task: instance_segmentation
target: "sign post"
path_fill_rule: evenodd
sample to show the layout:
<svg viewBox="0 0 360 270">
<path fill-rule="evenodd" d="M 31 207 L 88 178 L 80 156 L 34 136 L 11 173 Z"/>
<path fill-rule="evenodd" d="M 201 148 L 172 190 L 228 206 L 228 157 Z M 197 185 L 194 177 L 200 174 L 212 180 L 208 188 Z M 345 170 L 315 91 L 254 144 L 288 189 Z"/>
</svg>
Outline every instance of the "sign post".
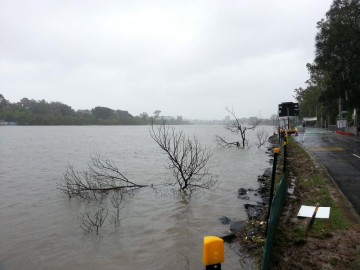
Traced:
<svg viewBox="0 0 360 270">
<path fill-rule="evenodd" d="M 276 170 L 277 160 L 279 153 L 279 148 L 274 148 L 274 156 L 272 172 L 271 183 L 269 199 L 268 213 L 267 217 L 266 230 L 266 235 L 267 235 L 269 219 L 270 215 L 272 202 L 273 198 L 275 182 Z"/>
</svg>

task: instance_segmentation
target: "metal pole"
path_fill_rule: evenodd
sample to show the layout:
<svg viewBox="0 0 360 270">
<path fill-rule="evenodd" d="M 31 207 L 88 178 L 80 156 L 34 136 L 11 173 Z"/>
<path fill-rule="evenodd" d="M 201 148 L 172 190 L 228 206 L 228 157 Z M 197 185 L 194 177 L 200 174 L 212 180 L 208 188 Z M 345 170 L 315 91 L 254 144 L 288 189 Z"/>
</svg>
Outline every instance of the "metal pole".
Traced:
<svg viewBox="0 0 360 270">
<path fill-rule="evenodd" d="M 287 163 L 286 165 L 287 151 L 287 141 L 284 142 L 283 153 L 284 156 L 283 159 L 284 157 L 283 162 L 283 171 L 285 174 Z"/>
<path fill-rule="evenodd" d="M 289 108 L 287 108 L 287 115 L 288 125 L 287 130 L 289 130 L 290 125 L 289 112 Z"/>
<path fill-rule="evenodd" d="M 270 192 L 269 199 L 269 203 L 267 219 L 266 232 L 266 236 L 268 231 L 268 226 L 271 209 L 272 202 L 273 198 L 274 189 L 275 179 L 276 171 L 277 159 L 279 152 L 279 148 L 274 148 L 274 157 L 272 173 L 271 182 Z"/>
<path fill-rule="evenodd" d="M 281 131 L 280 126 L 280 122 L 279 120 L 278 134 L 279 139 L 279 143 L 281 143 Z"/>
<path fill-rule="evenodd" d="M 216 269 L 217 270 L 221 270 L 221 264 L 216 264 L 214 265 L 207 265 L 205 269 L 208 270 L 212 270 Z"/>
<path fill-rule="evenodd" d="M 306 229 L 305 236 L 307 237 L 309 232 L 312 228 L 315 221 L 316 215 L 318 211 L 319 205 L 319 203 L 317 203 L 315 208 L 314 211 L 314 212 L 310 220 Z"/>
</svg>

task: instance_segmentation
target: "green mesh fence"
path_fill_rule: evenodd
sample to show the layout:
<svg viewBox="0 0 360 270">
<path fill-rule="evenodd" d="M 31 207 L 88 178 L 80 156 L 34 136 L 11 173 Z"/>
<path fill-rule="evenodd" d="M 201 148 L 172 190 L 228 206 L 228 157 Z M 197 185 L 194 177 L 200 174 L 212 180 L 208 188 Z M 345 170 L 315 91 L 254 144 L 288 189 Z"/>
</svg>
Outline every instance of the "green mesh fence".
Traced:
<svg viewBox="0 0 360 270">
<path fill-rule="evenodd" d="M 281 180 L 280 184 L 273 199 L 271 207 L 270 212 L 268 223 L 268 228 L 267 235 L 262 262 L 262 270 L 266 270 L 269 269 L 269 266 L 272 248 L 274 237 L 275 231 L 281 214 L 282 208 L 284 205 L 287 193 L 287 177 L 288 176 L 284 175 Z"/>
</svg>

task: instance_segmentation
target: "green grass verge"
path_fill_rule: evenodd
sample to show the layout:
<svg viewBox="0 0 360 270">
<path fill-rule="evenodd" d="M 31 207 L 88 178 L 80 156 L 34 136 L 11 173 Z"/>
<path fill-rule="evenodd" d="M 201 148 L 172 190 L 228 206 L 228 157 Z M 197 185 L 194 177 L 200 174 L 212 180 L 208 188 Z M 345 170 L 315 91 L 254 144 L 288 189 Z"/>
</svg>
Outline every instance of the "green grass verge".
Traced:
<svg viewBox="0 0 360 270">
<path fill-rule="evenodd" d="M 299 177 L 297 183 L 298 188 L 308 193 L 300 203 L 304 205 L 315 205 L 318 203 L 324 207 L 330 207 L 330 219 L 316 219 L 311 231 L 311 236 L 314 237 L 325 238 L 331 235 L 338 230 L 343 230 L 348 228 L 349 224 L 341 210 L 331 197 L 328 187 L 328 180 L 322 171 L 317 170 L 314 174 L 302 176 Z M 292 139 L 290 142 L 291 147 L 294 149 L 299 157 L 308 159 L 312 164 L 312 162 L 307 152 Z M 306 228 L 295 227 L 294 232 L 294 236 L 295 242 L 302 240 L 301 234 L 305 232 Z"/>
</svg>

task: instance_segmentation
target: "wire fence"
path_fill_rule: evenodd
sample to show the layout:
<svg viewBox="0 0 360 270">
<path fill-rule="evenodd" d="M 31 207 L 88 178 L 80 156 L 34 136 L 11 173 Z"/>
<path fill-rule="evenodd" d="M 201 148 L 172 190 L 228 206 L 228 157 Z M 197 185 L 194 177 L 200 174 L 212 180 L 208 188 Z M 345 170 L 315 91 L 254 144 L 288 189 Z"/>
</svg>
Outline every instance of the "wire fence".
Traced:
<svg viewBox="0 0 360 270">
<path fill-rule="evenodd" d="M 284 206 L 287 194 L 288 184 L 287 177 L 287 173 L 285 173 L 282 178 L 274 196 L 271 205 L 270 212 L 268 220 L 268 226 L 267 235 L 262 261 L 262 270 L 266 270 L 270 268 L 270 261 L 275 232 L 280 218 L 283 206 Z"/>
</svg>

